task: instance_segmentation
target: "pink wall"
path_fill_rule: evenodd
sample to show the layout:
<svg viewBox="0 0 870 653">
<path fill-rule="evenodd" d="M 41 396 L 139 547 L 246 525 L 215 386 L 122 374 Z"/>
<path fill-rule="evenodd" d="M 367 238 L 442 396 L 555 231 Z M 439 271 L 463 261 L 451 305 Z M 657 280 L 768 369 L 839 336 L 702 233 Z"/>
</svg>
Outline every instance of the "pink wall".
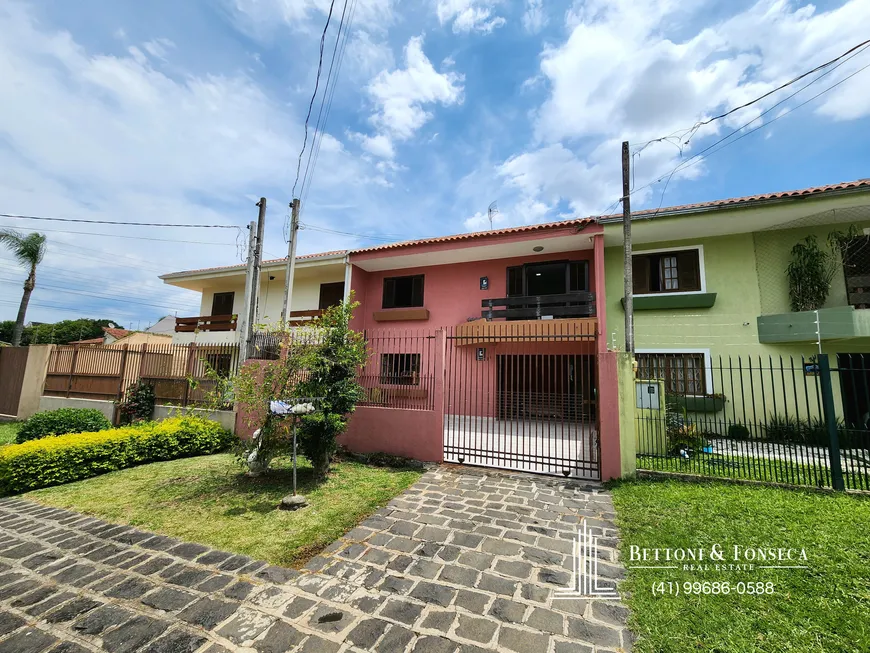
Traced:
<svg viewBox="0 0 870 653">
<path fill-rule="evenodd" d="M 597 276 L 593 260 L 593 249 L 570 252 L 563 252 L 511 258 L 373 272 L 367 272 L 354 265 L 352 269 L 351 286 L 355 293 L 355 299 L 361 303 L 353 322 L 353 329 L 361 329 L 405 327 L 416 328 L 459 325 L 471 318 L 479 319 L 481 315 L 481 300 L 506 297 L 506 267 L 532 262 L 544 262 L 554 260 L 589 260 L 589 289 L 595 291 Z M 372 318 L 372 312 L 382 310 L 383 282 L 384 277 L 415 275 L 424 273 L 424 306 L 430 313 L 428 320 L 379 323 Z M 489 278 L 489 291 L 479 290 L 480 279 L 483 275 Z M 596 299 L 596 306 L 604 301 L 603 296 Z"/>
<path fill-rule="evenodd" d="M 423 411 L 386 408 L 358 407 L 350 420 L 347 431 L 339 438 L 339 442 L 353 451 L 360 453 L 382 452 L 428 462 L 441 462 L 443 458 L 443 415 L 440 410 L 430 411 Z"/>
<path fill-rule="evenodd" d="M 601 465 L 601 479 L 606 480 L 619 477 L 621 473 L 621 462 L 619 417 L 620 413 L 618 391 L 617 361 L 615 352 L 604 352 L 598 354 L 598 376 L 599 398 L 598 412 Z"/>
</svg>

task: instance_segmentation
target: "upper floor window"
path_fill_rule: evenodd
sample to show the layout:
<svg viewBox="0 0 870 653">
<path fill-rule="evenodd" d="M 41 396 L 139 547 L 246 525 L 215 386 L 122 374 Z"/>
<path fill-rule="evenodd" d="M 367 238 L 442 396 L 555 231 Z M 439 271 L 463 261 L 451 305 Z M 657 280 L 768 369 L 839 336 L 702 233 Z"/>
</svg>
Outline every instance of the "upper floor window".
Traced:
<svg viewBox="0 0 870 653">
<path fill-rule="evenodd" d="M 384 278 L 382 308 L 406 308 L 423 306 L 424 286 L 424 275 L 414 275 L 410 276 Z"/>
<path fill-rule="evenodd" d="M 700 248 L 690 248 L 677 250 L 635 254 L 632 258 L 633 276 L 633 290 L 635 294 L 674 293 L 679 292 L 697 292 L 702 290 L 701 259 Z"/>
<path fill-rule="evenodd" d="M 507 297 L 522 296 L 533 296 L 568 293 L 588 290 L 588 261 L 552 261 L 554 262 L 533 263 L 507 268 Z"/>
<path fill-rule="evenodd" d="M 219 293 L 214 293 L 211 315 L 216 316 L 233 315 L 234 292 L 221 292 Z"/>
</svg>

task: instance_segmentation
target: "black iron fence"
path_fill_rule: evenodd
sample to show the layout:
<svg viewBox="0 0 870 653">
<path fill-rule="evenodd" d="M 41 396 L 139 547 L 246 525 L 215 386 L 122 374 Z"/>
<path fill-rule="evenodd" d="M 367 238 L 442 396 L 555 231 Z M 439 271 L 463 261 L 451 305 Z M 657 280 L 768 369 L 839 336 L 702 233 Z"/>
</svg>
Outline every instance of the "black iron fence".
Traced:
<svg viewBox="0 0 870 653">
<path fill-rule="evenodd" d="M 637 354 L 636 423 L 637 465 L 640 470 L 751 480 L 835 489 L 870 490 L 870 354 L 841 354 L 833 361 L 825 354 L 807 358 L 783 357 L 742 357 L 712 358 L 705 354 Z"/>
</svg>

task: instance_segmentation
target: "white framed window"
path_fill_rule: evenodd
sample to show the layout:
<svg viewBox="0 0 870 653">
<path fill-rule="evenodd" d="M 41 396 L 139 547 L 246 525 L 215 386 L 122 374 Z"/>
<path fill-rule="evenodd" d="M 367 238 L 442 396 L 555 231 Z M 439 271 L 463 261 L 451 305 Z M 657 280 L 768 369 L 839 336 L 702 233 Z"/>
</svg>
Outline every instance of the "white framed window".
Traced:
<svg viewBox="0 0 870 653">
<path fill-rule="evenodd" d="M 703 245 L 694 245 L 648 250 L 640 250 L 633 252 L 632 258 L 634 295 L 641 297 L 668 294 L 695 294 L 706 293 L 706 286 Z"/>
<path fill-rule="evenodd" d="M 712 361 L 710 349 L 636 349 L 635 353 L 638 366 L 638 379 L 660 379 L 664 381 L 666 393 L 687 396 L 701 396 L 713 394 Z"/>
</svg>

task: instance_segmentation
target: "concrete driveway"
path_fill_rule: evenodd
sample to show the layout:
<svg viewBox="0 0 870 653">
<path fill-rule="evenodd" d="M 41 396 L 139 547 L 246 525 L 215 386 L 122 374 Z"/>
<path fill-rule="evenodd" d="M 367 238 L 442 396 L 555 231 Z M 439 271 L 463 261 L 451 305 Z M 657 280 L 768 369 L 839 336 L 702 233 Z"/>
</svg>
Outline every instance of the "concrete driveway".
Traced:
<svg viewBox="0 0 870 653">
<path fill-rule="evenodd" d="M 0 499 L 0 653 L 77 653 L 83 651 L 178 653 L 237 651 L 330 653 L 352 651 L 447 653 L 492 650 L 526 653 L 569 653 L 629 650 L 631 636 L 624 626 L 627 611 L 618 602 L 555 597 L 554 591 L 571 583 L 573 540 L 582 519 L 598 537 L 599 576 L 621 578 L 622 568 L 616 561 L 617 536 L 610 497 L 596 484 L 523 474 L 443 467 L 426 472 L 416 484 L 296 572 L 261 562 L 16 498 Z"/>
</svg>

